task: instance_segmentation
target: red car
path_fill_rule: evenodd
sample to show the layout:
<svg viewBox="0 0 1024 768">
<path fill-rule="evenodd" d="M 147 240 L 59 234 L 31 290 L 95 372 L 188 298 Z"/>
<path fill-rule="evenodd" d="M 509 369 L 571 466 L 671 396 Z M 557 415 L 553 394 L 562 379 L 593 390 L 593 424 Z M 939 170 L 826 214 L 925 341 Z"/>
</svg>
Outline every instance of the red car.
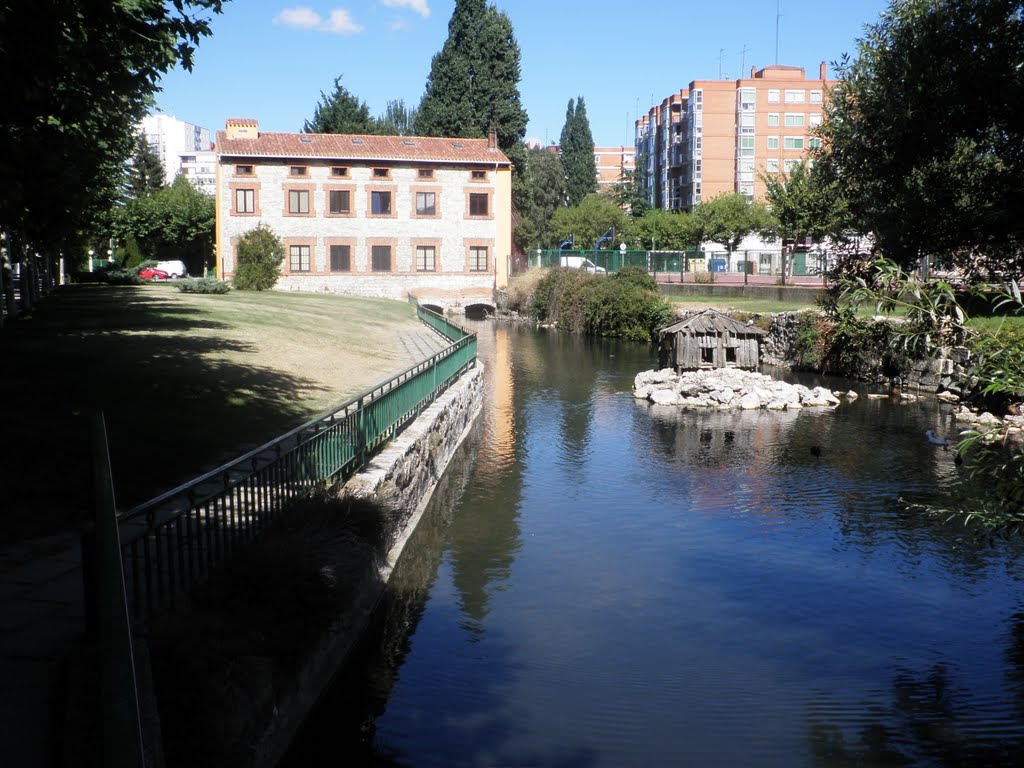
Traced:
<svg viewBox="0 0 1024 768">
<path fill-rule="evenodd" d="M 166 272 L 152 267 L 145 267 L 138 272 L 138 277 L 145 279 L 168 279 L 170 275 Z"/>
</svg>

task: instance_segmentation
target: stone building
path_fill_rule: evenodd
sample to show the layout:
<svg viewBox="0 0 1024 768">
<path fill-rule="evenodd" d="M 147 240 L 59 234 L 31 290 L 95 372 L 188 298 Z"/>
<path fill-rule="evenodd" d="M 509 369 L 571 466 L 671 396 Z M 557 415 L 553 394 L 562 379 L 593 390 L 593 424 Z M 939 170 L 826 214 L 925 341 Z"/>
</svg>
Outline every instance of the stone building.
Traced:
<svg viewBox="0 0 1024 768">
<path fill-rule="evenodd" d="M 217 136 L 217 275 L 229 278 L 235 271 L 238 238 L 261 223 L 270 227 L 286 246 L 277 288 L 398 299 L 414 298 L 443 310 L 459 310 L 475 305 L 494 306 L 493 289 L 506 286 L 511 248 L 511 163 L 497 147 L 495 137 L 480 139 L 261 132 L 256 120 L 230 119 Z"/>
</svg>

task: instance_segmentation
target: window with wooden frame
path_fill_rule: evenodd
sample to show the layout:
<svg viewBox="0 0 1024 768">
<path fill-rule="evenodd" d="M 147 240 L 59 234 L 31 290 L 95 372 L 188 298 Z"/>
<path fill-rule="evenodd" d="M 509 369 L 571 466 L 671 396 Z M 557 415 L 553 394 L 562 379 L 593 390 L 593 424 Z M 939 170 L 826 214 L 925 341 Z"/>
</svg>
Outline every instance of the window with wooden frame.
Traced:
<svg viewBox="0 0 1024 768">
<path fill-rule="evenodd" d="M 421 272 L 432 272 L 436 271 L 436 250 L 434 246 L 416 246 L 416 271 Z"/>
<path fill-rule="evenodd" d="M 288 212 L 291 214 L 309 214 L 310 210 L 309 203 L 309 190 L 288 190 Z"/>
<path fill-rule="evenodd" d="M 371 270 L 374 272 L 391 272 L 391 246 L 387 245 L 373 245 L 371 248 Z"/>
<path fill-rule="evenodd" d="M 469 193 L 469 215 L 484 217 L 489 215 L 489 195 L 486 193 Z"/>
<path fill-rule="evenodd" d="M 371 191 L 371 214 L 380 216 L 391 215 L 392 209 L 392 196 L 390 191 Z"/>
<path fill-rule="evenodd" d="M 486 181 L 488 177 L 486 170 L 471 170 L 471 180 L 476 181 Z"/>
<path fill-rule="evenodd" d="M 486 272 L 488 269 L 488 248 L 485 246 L 473 246 L 469 248 L 469 271 L 474 272 Z"/>
<path fill-rule="evenodd" d="M 432 216 L 436 214 L 436 193 L 431 191 L 429 192 L 416 192 L 416 215 L 421 216 Z"/>
<path fill-rule="evenodd" d="M 304 177 L 308 175 L 308 166 L 290 166 L 289 171 L 289 175 L 295 177 Z"/>
<path fill-rule="evenodd" d="M 247 188 L 239 188 L 235 190 L 235 208 L 234 212 L 238 214 L 251 214 L 255 213 L 255 189 Z"/>
<path fill-rule="evenodd" d="M 375 179 L 388 179 L 391 177 L 390 168 L 372 168 L 372 177 Z"/>
<path fill-rule="evenodd" d="M 235 176 L 250 176 L 254 175 L 254 166 L 249 164 L 245 164 L 241 165 L 236 165 L 234 170 Z"/>
<path fill-rule="evenodd" d="M 349 169 L 347 167 L 333 166 L 330 170 L 330 174 L 332 177 L 339 178 L 348 177 L 349 173 Z"/>
<path fill-rule="evenodd" d="M 329 209 L 329 213 L 337 215 L 340 214 L 347 214 L 351 212 L 351 196 L 349 190 L 330 190 L 328 194 Z"/>
<path fill-rule="evenodd" d="M 434 169 L 420 168 L 417 173 L 417 177 L 420 179 L 434 179 Z"/>
<path fill-rule="evenodd" d="M 306 272 L 310 271 L 310 246 L 306 245 L 291 245 L 289 248 L 289 267 L 291 272 Z"/>
</svg>

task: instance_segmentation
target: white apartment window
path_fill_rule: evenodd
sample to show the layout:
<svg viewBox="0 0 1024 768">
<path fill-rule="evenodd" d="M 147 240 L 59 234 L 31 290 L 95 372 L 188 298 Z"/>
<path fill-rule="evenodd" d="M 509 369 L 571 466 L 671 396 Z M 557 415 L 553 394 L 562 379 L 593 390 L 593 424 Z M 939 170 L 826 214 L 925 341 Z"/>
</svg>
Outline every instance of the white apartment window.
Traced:
<svg viewBox="0 0 1024 768">
<path fill-rule="evenodd" d="M 702 169 L 702 160 L 694 160 L 694 179 L 701 179 Z"/>
<path fill-rule="evenodd" d="M 780 124 L 780 113 L 768 113 L 767 120 L 767 125 L 770 127 L 778 127 Z"/>
<path fill-rule="evenodd" d="M 754 111 L 755 107 L 756 95 L 755 89 L 749 88 L 740 89 L 739 96 L 740 107 L 741 111 Z"/>
<path fill-rule="evenodd" d="M 786 112 L 784 120 L 785 127 L 803 127 L 805 124 L 805 115 L 802 113 L 790 113 Z"/>
<path fill-rule="evenodd" d="M 792 172 L 793 168 L 800 163 L 800 159 L 784 159 L 783 164 L 784 172 L 788 174 Z"/>
<path fill-rule="evenodd" d="M 778 150 L 780 145 L 779 136 L 768 136 L 767 139 L 767 143 L 766 148 L 769 150 Z"/>
<path fill-rule="evenodd" d="M 755 124 L 755 115 L 752 113 L 743 113 L 740 117 L 740 125 L 746 127 L 748 126 L 753 127 Z"/>
<path fill-rule="evenodd" d="M 784 138 L 784 149 L 791 150 L 800 150 L 804 149 L 804 137 L 794 137 L 788 136 Z"/>
<path fill-rule="evenodd" d="M 789 104 L 804 103 L 805 99 L 805 91 L 801 89 L 785 89 L 785 103 Z"/>
<path fill-rule="evenodd" d="M 821 149 L 821 139 L 817 137 L 810 137 L 808 140 L 808 149 Z"/>
<path fill-rule="evenodd" d="M 745 172 L 748 171 L 752 172 L 754 167 L 754 159 L 741 159 L 739 162 L 738 167 L 741 172 Z"/>
<path fill-rule="evenodd" d="M 740 148 L 743 149 L 749 148 L 752 149 L 754 148 L 754 138 L 745 136 L 740 138 Z"/>
<path fill-rule="evenodd" d="M 822 114 L 810 114 L 808 117 L 808 123 L 809 127 L 816 127 L 820 125 L 822 121 Z"/>
<path fill-rule="evenodd" d="M 779 89 L 769 89 L 767 99 L 768 103 L 780 103 L 780 95 L 781 93 Z"/>
<path fill-rule="evenodd" d="M 765 171 L 771 173 L 777 173 L 779 170 L 779 160 L 776 158 L 768 158 L 766 160 Z"/>
<path fill-rule="evenodd" d="M 809 99 L 810 103 L 814 104 L 818 104 L 822 103 L 822 90 L 811 90 Z"/>
<path fill-rule="evenodd" d="M 752 126 L 748 127 L 744 126 L 740 128 L 740 135 L 748 135 L 753 136 L 755 132 L 755 128 Z"/>
<path fill-rule="evenodd" d="M 694 105 L 695 109 L 699 110 L 702 109 L 703 97 L 702 90 L 698 89 L 693 92 L 692 97 L 692 102 Z"/>
</svg>

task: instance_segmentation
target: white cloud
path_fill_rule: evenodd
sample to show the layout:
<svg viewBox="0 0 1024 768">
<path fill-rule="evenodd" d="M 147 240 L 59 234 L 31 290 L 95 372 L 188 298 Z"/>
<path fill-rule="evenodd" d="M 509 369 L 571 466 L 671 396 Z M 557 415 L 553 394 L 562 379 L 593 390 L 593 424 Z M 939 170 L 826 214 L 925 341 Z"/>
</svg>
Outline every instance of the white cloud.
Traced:
<svg viewBox="0 0 1024 768">
<path fill-rule="evenodd" d="M 287 26 L 308 29 L 312 29 L 316 28 L 320 25 L 322 20 L 318 13 L 307 7 L 300 6 L 295 8 L 282 10 L 278 16 L 274 19 L 274 24 L 281 24 Z"/>
<path fill-rule="evenodd" d="M 408 8 L 426 18 L 430 15 L 430 11 L 427 0 L 380 0 L 381 4 L 386 7 L 395 8 Z"/>
<path fill-rule="evenodd" d="M 353 20 L 349 11 L 345 9 L 336 9 L 331 11 L 326 19 L 309 7 L 300 6 L 282 10 L 274 20 L 275 24 L 298 28 L 328 32 L 345 36 L 362 32 L 364 28 Z"/>
<path fill-rule="evenodd" d="M 342 35 L 349 35 L 356 34 L 363 31 L 364 27 L 354 22 L 349 11 L 344 9 L 336 9 L 331 11 L 328 19 L 325 25 L 320 29 Z"/>
<path fill-rule="evenodd" d="M 388 26 L 389 31 L 400 31 L 408 28 L 410 23 L 406 20 L 397 16 Z"/>
</svg>

